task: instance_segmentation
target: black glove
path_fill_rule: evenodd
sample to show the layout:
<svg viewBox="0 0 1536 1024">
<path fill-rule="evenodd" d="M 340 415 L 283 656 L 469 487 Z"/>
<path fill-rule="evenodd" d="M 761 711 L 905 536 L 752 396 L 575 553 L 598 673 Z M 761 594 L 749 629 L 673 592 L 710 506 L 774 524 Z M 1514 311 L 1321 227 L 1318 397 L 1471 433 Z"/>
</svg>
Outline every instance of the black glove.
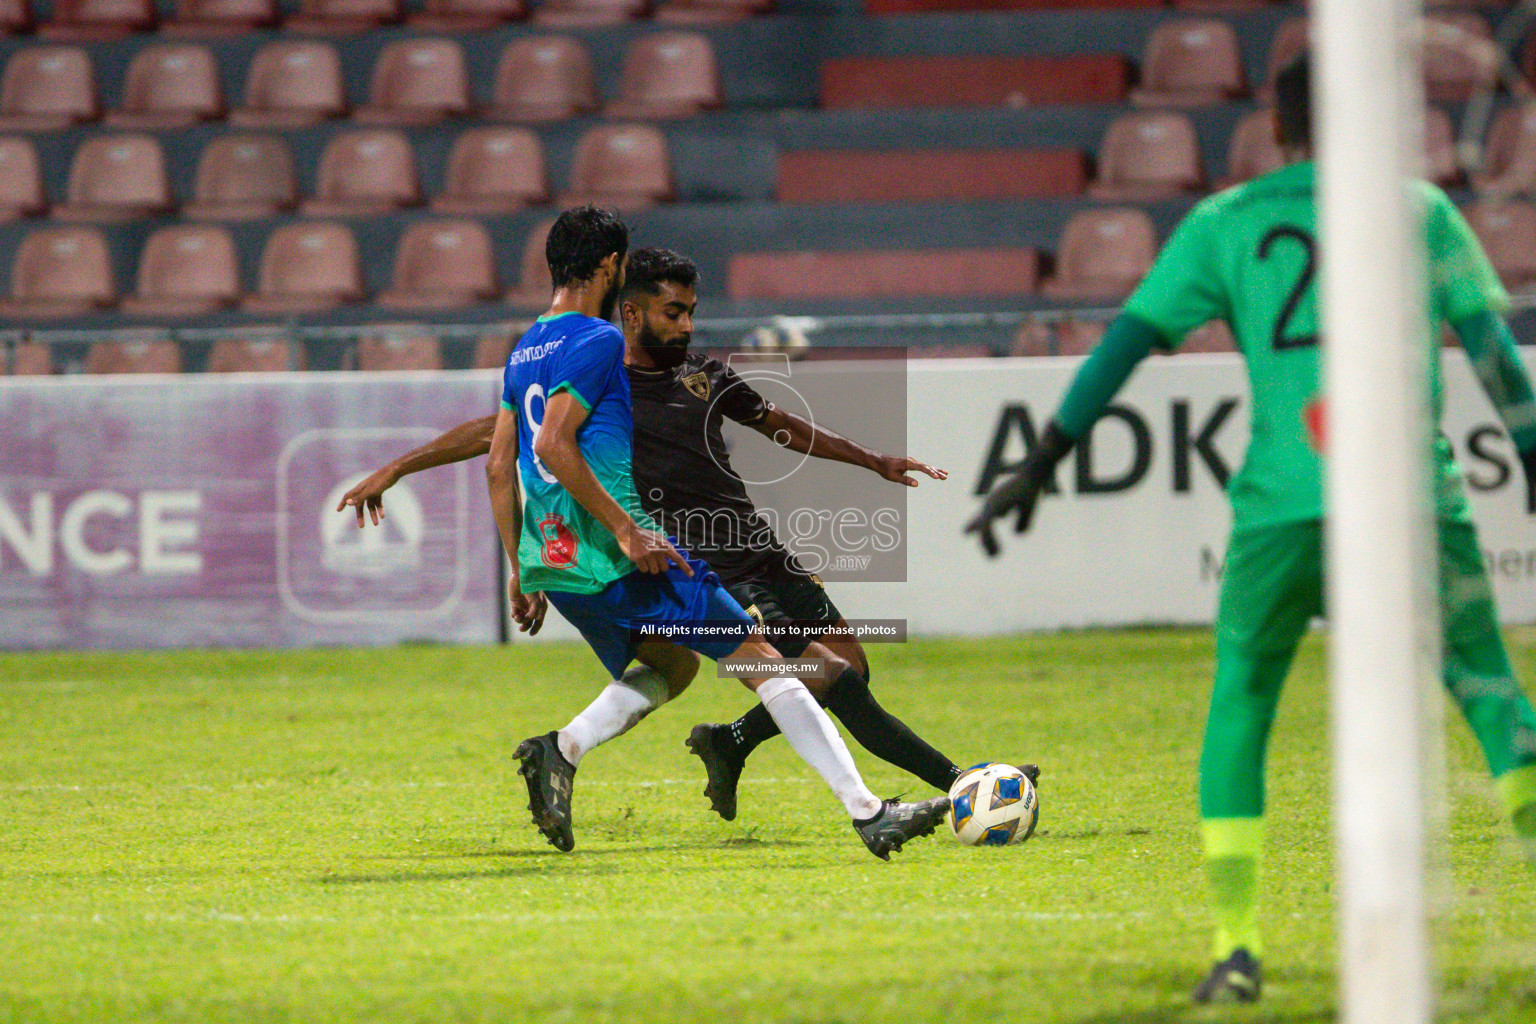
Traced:
<svg viewBox="0 0 1536 1024">
<path fill-rule="evenodd" d="M 1053 420 L 1048 423 L 1039 441 L 1015 473 L 998 484 L 987 497 L 980 511 L 964 528 L 964 532 L 977 534 L 988 558 L 995 558 L 1001 551 L 992 529 L 993 521 L 1012 512 L 1016 514 L 1014 531 L 1021 534 L 1029 527 L 1040 491 L 1050 482 L 1057 465 L 1071 449 L 1073 442 Z"/>
<path fill-rule="evenodd" d="M 1524 472 L 1526 487 L 1526 508 L 1528 514 L 1536 514 L 1536 445 L 1529 449 L 1518 453 Z"/>
</svg>

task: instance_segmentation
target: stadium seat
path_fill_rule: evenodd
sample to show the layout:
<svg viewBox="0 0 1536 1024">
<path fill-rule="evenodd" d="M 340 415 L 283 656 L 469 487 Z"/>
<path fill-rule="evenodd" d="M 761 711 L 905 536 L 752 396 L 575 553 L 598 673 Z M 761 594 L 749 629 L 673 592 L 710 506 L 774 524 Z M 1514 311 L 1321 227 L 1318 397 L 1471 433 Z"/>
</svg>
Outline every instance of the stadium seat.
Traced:
<svg viewBox="0 0 1536 1024">
<path fill-rule="evenodd" d="M 1464 210 L 1468 222 L 1479 239 L 1504 284 L 1512 290 L 1526 290 L 1536 283 L 1536 207 L 1525 201 L 1509 202 L 1482 202 L 1474 204 Z"/>
<path fill-rule="evenodd" d="M 414 149 L 406 136 L 394 129 L 361 129 L 341 133 L 331 138 L 322 151 L 319 165 L 316 197 L 300 204 L 303 213 L 320 216 L 373 216 L 420 203 L 420 192 Z"/>
<path fill-rule="evenodd" d="M 1216 18 L 1177 18 L 1162 22 L 1153 31 L 1147 43 L 1142 65 L 1141 86 L 1131 93 L 1131 102 L 1138 106 L 1191 108 L 1214 105 L 1245 94 L 1247 87 L 1236 31 L 1229 22 Z"/>
<path fill-rule="evenodd" d="M 34 23 L 29 0 L 0 0 L 0 35 L 11 33 L 19 33 L 29 31 Z"/>
<path fill-rule="evenodd" d="M 1219 353 L 1230 353 L 1238 351 L 1236 341 L 1229 326 L 1222 320 L 1213 320 L 1188 333 L 1176 352 L 1182 354 Z"/>
<path fill-rule="evenodd" d="M 454 215 L 491 216 L 509 213 L 528 206 L 548 202 L 549 194 L 542 144 L 533 132 L 521 128 L 493 127 L 468 130 L 455 139 L 448 155 L 444 191 L 430 200 L 434 212 Z"/>
<path fill-rule="evenodd" d="M 1274 112 L 1267 107 L 1244 114 L 1235 127 L 1227 151 L 1227 174 L 1221 183 L 1223 187 L 1244 182 L 1277 169 L 1284 163 L 1284 155 L 1275 136 Z"/>
<path fill-rule="evenodd" d="M 598 105 L 590 57 L 584 44 L 573 38 L 562 36 L 537 36 L 513 41 L 502 50 L 496 70 L 491 108 L 485 113 L 492 118 L 522 122 L 554 121 L 595 110 Z"/>
<path fill-rule="evenodd" d="M 593 27 L 619 24 L 626 21 L 644 16 L 650 9 L 650 0 L 545 0 L 532 15 L 532 21 L 537 24 L 552 27 Z"/>
<path fill-rule="evenodd" d="M 375 298 L 379 305 L 393 308 L 448 309 L 493 300 L 499 292 L 490 237 L 484 225 L 475 220 L 445 220 L 441 221 L 418 221 L 405 231 L 398 243 L 392 287 Z"/>
<path fill-rule="evenodd" d="M 164 212 L 173 207 L 163 149 L 155 137 L 146 133 L 96 135 L 85 139 L 76 150 L 70 166 L 65 203 L 52 209 L 54 219 L 74 221 L 117 222 Z"/>
<path fill-rule="evenodd" d="M 90 346 L 84 366 L 85 372 L 92 374 L 110 374 L 179 373 L 183 370 L 180 348 L 174 341 L 163 338 L 139 340 L 131 339 L 97 341 Z"/>
<path fill-rule="evenodd" d="M 515 342 L 530 325 L 523 322 L 510 325 L 508 330 L 496 330 L 479 336 L 476 340 L 472 356 L 472 369 L 500 369 L 504 367 Z"/>
<path fill-rule="evenodd" d="M 1015 357 L 1041 357 L 1056 355 L 1056 346 L 1055 333 L 1052 325 L 1034 316 L 1026 316 L 1015 332 L 1010 342 L 1007 355 Z"/>
<path fill-rule="evenodd" d="M 226 228 L 207 225 L 177 225 L 158 229 L 147 240 L 139 261 L 136 292 L 122 300 L 120 307 L 125 314 L 141 317 L 183 318 L 206 315 L 237 303 L 240 297 L 239 273 L 234 242 Z"/>
<path fill-rule="evenodd" d="M 905 296 L 995 296 L 1028 294 L 1036 289 L 1039 255 L 1031 248 L 991 248 L 983 249 L 884 250 L 848 252 L 738 253 L 729 260 L 726 293 L 734 300 L 771 299 L 885 298 Z"/>
<path fill-rule="evenodd" d="M 508 303 L 521 311 L 542 312 L 549 307 L 553 286 L 546 256 L 546 241 L 554 219 L 547 219 L 535 225 L 525 240 L 521 259 L 519 280 L 506 297 Z"/>
<path fill-rule="evenodd" d="M 250 312 L 269 315 L 321 312 L 363 298 L 364 292 L 357 242 L 351 230 L 341 223 L 297 223 L 280 225 L 268 237 L 261 260 L 257 294 L 245 298 L 241 307 Z"/>
<path fill-rule="evenodd" d="M 1437 107 L 1427 106 L 1423 140 L 1426 179 L 1447 187 L 1460 184 L 1464 177 L 1457 154 L 1454 128 L 1449 113 Z"/>
<path fill-rule="evenodd" d="M 46 206 L 36 148 L 29 138 L 12 136 L 0 138 L 0 222 L 42 213 Z"/>
<path fill-rule="evenodd" d="M 1002 200 L 1076 196 L 1082 193 L 1087 176 L 1087 157 L 1079 149 L 1038 149 L 900 150 L 869 152 L 842 150 L 791 151 L 780 154 L 776 195 L 781 203 Z"/>
<path fill-rule="evenodd" d="M 204 148 L 198 163 L 192 202 L 183 208 L 184 217 L 205 220 L 244 220 L 264 217 L 294 206 L 298 199 L 293 154 L 288 144 L 282 137 L 256 134 L 233 134 L 214 139 Z"/>
<path fill-rule="evenodd" d="M 1488 131 L 1483 167 L 1472 179 L 1478 189 L 1492 196 L 1505 198 L 1536 193 L 1536 102 L 1529 101 L 1521 105 L 1506 107 L 1496 114 Z"/>
<path fill-rule="evenodd" d="M 688 32 L 657 32 L 634 38 L 626 53 L 619 95 L 605 110 L 606 116 L 624 118 L 667 118 L 692 116 L 702 110 L 718 107 L 722 102 L 722 90 L 715 52 L 707 36 Z"/>
<path fill-rule="evenodd" d="M 301 0 L 299 13 L 286 19 L 283 27 L 290 31 L 305 33 L 359 33 L 400 21 L 404 12 L 401 0 Z"/>
<path fill-rule="evenodd" d="M 1260 97 L 1267 102 L 1273 101 L 1276 78 L 1283 69 L 1309 48 L 1309 20 L 1304 16 L 1294 16 L 1281 23 L 1271 37 L 1266 64 L 1265 82 L 1260 91 Z"/>
<path fill-rule="evenodd" d="M 17 50 L 10 57 L 0 78 L 0 130 L 58 130 L 80 122 L 94 120 L 99 111 L 92 60 L 85 50 L 77 47 L 55 46 L 37 46 Z"/>
<path fill-rule="evenodd" d="M 55 369 L 51 346 L 42 342 L 19 342 L 13 346 L 11 354 L 10 373 L 14 376 L 43 376 L 53 374 Z"/>
<path fill-rule="evenodd" d="M 1086 355 L 1094 349 L 1102 339 L 1107 329 L 1107 323 L 1101 320 L 1091 319 L 1079 319 L 1073 316 L 1069 316 L 1054 324 L 1054 351 L 1055 355 L 1075 357 Z"/>
<path fill-rule="evenodd" d="M 972 106 L 1015 107 L 1059 103 L 1121 103 L 1127 98 L 1132 72 L 1130 62 L 1121 55 L 1091 54 L 1067 56 L 871 56 L 837 57 L 822 61 L 819 98 L 822 108 L 968 107 Z"/>
<path fill-rule="evenodd" d="M 1111 301 L 1122 299 L 1131 292 L 1151 266 L 1157 251 L 1156 233 L 1150 217 L 1145 211 L 1129 207 L 1089 209 L 1073 215 L 1065 227 L 1057 249 L 1055 274 L 1042 283 L 1041 292 L 1049 298 L 1067 300 L 1085 299 Z"/>
<path fill-rule="evenodd" d="M 295 128 L 316 124 L 328 118 L 344 115 L 348 106 L 343 82 L 340 58 L 335 48 L 328 43 L 316 41 L 274 42 L 263 47 L 253 57 L 247 74 L 243 105 L 229 113 L 232 124 L 249 127 Z"/>
<path fill-rule="evenodd" d="M 163 129 L 189 126 L 201 120 L 219 118 L 223 115 L 224 105 L 216 59 L 208 47 L 192 44 L 167 44 L 143 48 L 135 55 L 128 68 L 120 108 L 105 115 L 105 123 L 117 127 L 144 129 Z"/>
<path fill-rule="evenodd" d="M 1098 176 L 1088 189 L 1090 196 L 1113 201 L 1150 201 L 1201 189 L 1204 184 L 1204 172 L 1194 125 L 1185 114 L 1168 111 L 1148 111 L 1121 115 L 1110 124 L 1098 153 Z"/>
<path fill-rule="evenodd" d="M 240 34 L 275 24 L 278 16 L 276 0 L 177 0 L 174 19 L 161 24 L 160 31 L 167 36 L 197 36 L 202 37 Z"/>
<path fill-rule="evenodd" d="M 390 371 L 434 371 L 443 369 L 441 342 L 435 335 L 390 332 L 359 339 L 356 352 L 357 370 L 367 372 Z"/>
<path fill-rule="evenodd" d="M 506 22 L 522 21 L 528 16 L 528 9 L 524 0 L 427 0 L 425 10 L 408 15 L 408 23 L 418 30 L 440 32 L 461 32 L 485 30 Z"/>
<path fill-rule="evenodd" d="M 71 42 L 110 39 L 149 29 L 155 23 L 155 10 L 152 0 L 55 0 L 53 7 L 53 20 L 38 26 L 37 31 L 42 38 Z"/>
<path fill-rule="evenodd" d="M 302 345 L 290 346 L 287 342 L 267 339 L 235 339 L 225 338 L 215 342 L 210 349 L 205 368 L 205 372 L 216 373 L 253 372 L 260 373 L 282 372 L 304 368 L 304 354 Z"/>
<path fill-rule="evenodd" d="M 647 125 L 603 125 L 588 130 L 578 140 L 567 193 L 558 202 L 566 207 L 587 202 L 624 211 L 635 211 L 675 198 L 676 193 L 670 157 L 665 137 L 654 127 Z"/>
<path fill-rule="evenodd" d="M 468 113 L 470 108 L 469 86 L 463 51 L 457 42 L 445 39 L 418 38 L 395 41 L 385 46 L 374 63 L 369 104 L 355 111 L 353 118 L 361 123 L 379 125 L 423 125 L 437 122 L 448 116 Z"/>
<path fill-rule="evenodd" d="M 667 0 L 654 12 L 654 20 L 664 24 L 695 26 L 728 24 L 741 21 L 772 9 L 773 0 Z"/>
<path fill-rule="evenodd" d="M 82 315 L 110 306 L 116 301 L 117 293 L 106 241 L 100 230 L 92 227 L 50 227 L 34 230 L 21 241 L 12 260 L 10 299 L 0 303 L 0 315 L 45 318 L 59 318 Z"/>
<path fill-rule="evenodd" d="M 1423 54 L 1425 88 L 1427 99 L 1434 103 L 1461 103 L 1479 91 L 1493 89 L 1497 80 L 1499 50 L 1491 42 L 1491 31 L 1481 15 L 1473 11 L 1455 12 L 1442 11 L 1428 17 Z"/>
</svg>

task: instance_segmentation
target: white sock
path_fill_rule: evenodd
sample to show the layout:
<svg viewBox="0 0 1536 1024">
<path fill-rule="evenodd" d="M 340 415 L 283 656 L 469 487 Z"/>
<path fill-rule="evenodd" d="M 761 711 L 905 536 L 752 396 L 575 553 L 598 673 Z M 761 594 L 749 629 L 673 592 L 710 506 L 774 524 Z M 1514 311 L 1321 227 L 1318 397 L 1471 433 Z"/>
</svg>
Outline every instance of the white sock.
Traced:
<svg viewBox="0 0 1536 1024">
<path fill-rule="evenodd" d="M 827 715 L 801 681 L 792 677 L 775 677 L 764 682 L 757 690 L 757 695 L 796 753 L 819 773 L 855 820 L 876 816 L 883 803 L 865 785 L 844 742 Z"/>
<path fill-rule="evenodd" d="M 635 666 L 625 672 L 622 679 L 609 684 L 596 698 L 563 729 L 556 734 L 560 752 L 574 767 L 586 753 L 603 743 L 629 730 L 653 710 L 666 702 L 671 697 L 665 681 L 655 670 L 642 666 Z"/>
</svg>

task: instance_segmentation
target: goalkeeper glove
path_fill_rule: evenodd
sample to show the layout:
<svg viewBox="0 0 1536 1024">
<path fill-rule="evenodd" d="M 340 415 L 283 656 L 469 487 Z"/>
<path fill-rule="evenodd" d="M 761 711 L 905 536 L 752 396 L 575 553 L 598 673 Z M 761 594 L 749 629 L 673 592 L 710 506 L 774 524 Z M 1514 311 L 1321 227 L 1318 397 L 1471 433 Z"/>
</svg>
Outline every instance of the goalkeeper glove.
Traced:
<svg viewBox="0 0 1536 1024">
<path fill-rule="evenodd" d="M 1015 473 L 996 486 L 985 500 L 981 510 L 965 527 L 964 533 L 977 535 L 988 558 L 995 558 L 1001 551 L 993 531 L 993 521 L 1015 512 L 1014 532 L 1023 533 L 1029 527 L 1040 491 L 1052 480 L 1056 466 L 1072 448 L 1073 440 L 1065 435 L 1057 424 L 1053 421 L 1048 423 L 1039 441 Z"/>
</svg>

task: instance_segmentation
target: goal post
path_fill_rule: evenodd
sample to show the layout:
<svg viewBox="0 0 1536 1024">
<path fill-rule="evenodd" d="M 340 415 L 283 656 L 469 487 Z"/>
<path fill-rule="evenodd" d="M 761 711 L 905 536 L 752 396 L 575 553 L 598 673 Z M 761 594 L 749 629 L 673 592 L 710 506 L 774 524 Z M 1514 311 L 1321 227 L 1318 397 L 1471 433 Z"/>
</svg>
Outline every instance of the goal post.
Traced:
<svg viewBox="0 0 1536 1024">
<path fill-rule="evenodd" d="M 1438 676 L 1437 602 L 1433 598 L 1428 469 L 1430 430 L 1425 383 L 1429 353 L 1424 301 L 1421 211 L 1408 182 L 1420 175 L 1424 103 L 1418 40 L 1421 5 L 1411 0 L 1318 0 L 1313 6 L 1315 124 L 1319 146 L 1321 290 L 1325 343 L 1329 582 L 1334 800 L 1340 931 L 1340 1019 L 1347 1024 L 1428 1024 L 1433 1003 L 1426 906 L 1423 694 L 1426 683 Z"/>
</svg>

